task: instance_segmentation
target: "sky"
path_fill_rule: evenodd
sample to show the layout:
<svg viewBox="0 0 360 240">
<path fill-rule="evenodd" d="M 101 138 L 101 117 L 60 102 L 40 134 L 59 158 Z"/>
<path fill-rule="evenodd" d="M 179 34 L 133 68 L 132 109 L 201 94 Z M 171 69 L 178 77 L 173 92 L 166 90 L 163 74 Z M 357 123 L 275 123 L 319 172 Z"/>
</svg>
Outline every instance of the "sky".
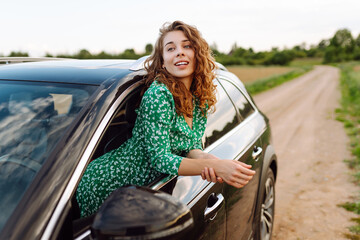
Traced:
<svg viewBox="0 0 360 240">
<path fill-rule="evenodd" d="M 2 1 L 0 19 L 0 55 L 7 56 L 12 51 L 28 52 L 31 57 L 41 57 L 48 53 L 53 55 L 62 54 L 73 54 L 82 49 L 86 49 L 94 54 L 103 51 L 114 54 L 122 53 L 125 49 L 133 48 L 138 53 L 144 52 L 145 45 L 149 43 L 154 44 L 159 34 L 159 29 L 164 23 L 179 20 L 197 27 L 210 45 L 216 45 L 221 52 L 228 52 L 235 43 L 239 47 L 252 48 L 256 51 L 265 51 L 275 47 L 280 49 L 291 48 L 306 42 L 306 46 L 317 44 L 322 40 L 331 38 L 337 30 L 346 28 L 351 31 L 354 38 L 360 34 L 360 0 L 230 0 L 183 0 L 179 1 L 163 0 L 65 0 L 58 1 L 47 0 L 13 0 Z"/>
</svg>

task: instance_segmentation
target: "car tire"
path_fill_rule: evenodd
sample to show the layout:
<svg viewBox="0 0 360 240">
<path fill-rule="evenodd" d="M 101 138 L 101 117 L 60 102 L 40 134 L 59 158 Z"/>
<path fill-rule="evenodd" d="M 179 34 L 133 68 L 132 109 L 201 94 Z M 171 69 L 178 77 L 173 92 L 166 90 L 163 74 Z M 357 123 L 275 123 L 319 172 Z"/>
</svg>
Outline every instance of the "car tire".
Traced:
<svg viewBox="0 0 360 240">
<path fill-rule="evenodd" d="M 266 173 L 265 178 L 264 184 L 261 191 L 259 200 L 261 200 L 258 208 L 257 215 L 255 219 L 256 223 L 254 238 L 256 240 L 270 240 L 272 235 L 273 225 L 274 221 L 275 199 L 275 180 L 273 171 L 269 168 Z"/>
</svg>

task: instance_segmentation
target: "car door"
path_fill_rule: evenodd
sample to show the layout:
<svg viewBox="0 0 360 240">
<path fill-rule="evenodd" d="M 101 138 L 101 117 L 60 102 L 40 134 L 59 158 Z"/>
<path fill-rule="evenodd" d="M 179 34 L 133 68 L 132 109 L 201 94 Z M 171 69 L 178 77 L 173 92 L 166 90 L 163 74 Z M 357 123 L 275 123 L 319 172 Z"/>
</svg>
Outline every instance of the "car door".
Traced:
<svg viewBox="0 0 360 240">
<path fill-rule="evenodd" d="M 210 153 L 215 155 L 222 159 L 234 159 L 252 165 L 252 169 L 256 171 L 256 173 L 252 180 L 244 187 L 240 189 L 224 184 L 224 196 L 226 201 L 227 229 L 227 234 L 226 239 L 248 239 L 252 232 L 252 222 L 255 205 L 260 174 L 261 164 L 258 157 L 261 152 L 261 148 L 257 148 L 260 144 L 257 134 L 251 124 L 251 116 L 254 112 L 254 108 L 235 85 L 230 81 L 223 77 L 219 77 L 220 86 L 218 89 L 220 96 L 217 106 L 217 111 L 213 116 L 209 116 L 209 121 L 206 133 L 206 145 L 209 145 L 208 149 Z M 225 92 L 220 87 L 222 87 L 227 91 Z"/>
<path fill-rule="evenodd" d="M 168 176 L 155 184 L 152 188 L 161 190 L 170 194 L 180 200 L 181 202 L 186 204 L 191 210 L 194 221 L 194 227 L 188 234 L 187 239 L 208 239 L 212 240 L 225 239 L 226 233 L 226 217 L 225 200 L 223 196 L 223 185 L 219 183 L 210 183 L 198 176 L 180 176 L 176 177 Z"/>
</svg>

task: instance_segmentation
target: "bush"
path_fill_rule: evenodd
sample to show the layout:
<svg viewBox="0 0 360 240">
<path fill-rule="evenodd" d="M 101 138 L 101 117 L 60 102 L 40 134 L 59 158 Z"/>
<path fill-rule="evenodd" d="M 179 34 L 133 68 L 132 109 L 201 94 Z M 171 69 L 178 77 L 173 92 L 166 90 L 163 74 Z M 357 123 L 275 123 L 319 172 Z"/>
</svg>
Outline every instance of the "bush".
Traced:
<svg viewBox="0 0 360 240">
<path fill-rule="evenodd" d="M 268 60 L 265 60 L 264 64 L 269 65 L 288 65 L 294 58 L 290 51 L 286 51 L 278 52 L 280 51 L 276 51 L 270 55 L 267 59 Z"/>
</svg>

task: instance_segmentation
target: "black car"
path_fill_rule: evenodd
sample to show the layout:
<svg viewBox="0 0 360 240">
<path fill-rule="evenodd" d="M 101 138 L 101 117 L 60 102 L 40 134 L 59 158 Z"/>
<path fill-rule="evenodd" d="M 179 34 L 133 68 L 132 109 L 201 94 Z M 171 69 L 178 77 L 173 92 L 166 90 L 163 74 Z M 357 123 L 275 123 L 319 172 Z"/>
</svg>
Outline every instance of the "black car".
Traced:
<svg viewBox="0 0 360 240">
<path fill-rule="evenodd" d="M 144 58 L 137 60 L 71 60 L 49 61 L 9 64 L 0 64 L 0 239 L 105 239 L 113 237 L 117 239 L 241 239 L 270 239 L 274 217 L 275 183 L 277 168 L 276 154 L 272 145 L 268 120 L 258 109 L 239 79 L 219 64 L 216 80 L 218 99 L 215 112 L 208 117 L 208 123 L 203 140 L 204 151 L 212 153 L 222 159 L 233 159 L 251 164 L 257 175 L 243 188 L 238 189 L 226 184 L 212 183 L 202 180 L 200 176 L 176 176 L 164 175 L 147 186 L 129 186 L 118 189 L 111 195 L 95 215 L 85 218 L 79 218 L 79 209 L 75 196 L 77 186 L 88 163 L 92 160 L 117 147 L 131 136 L 131 131 L 136 118 L 135 110 L 140 102 L 146 73 L 143 67 Z"/>
</svg>

